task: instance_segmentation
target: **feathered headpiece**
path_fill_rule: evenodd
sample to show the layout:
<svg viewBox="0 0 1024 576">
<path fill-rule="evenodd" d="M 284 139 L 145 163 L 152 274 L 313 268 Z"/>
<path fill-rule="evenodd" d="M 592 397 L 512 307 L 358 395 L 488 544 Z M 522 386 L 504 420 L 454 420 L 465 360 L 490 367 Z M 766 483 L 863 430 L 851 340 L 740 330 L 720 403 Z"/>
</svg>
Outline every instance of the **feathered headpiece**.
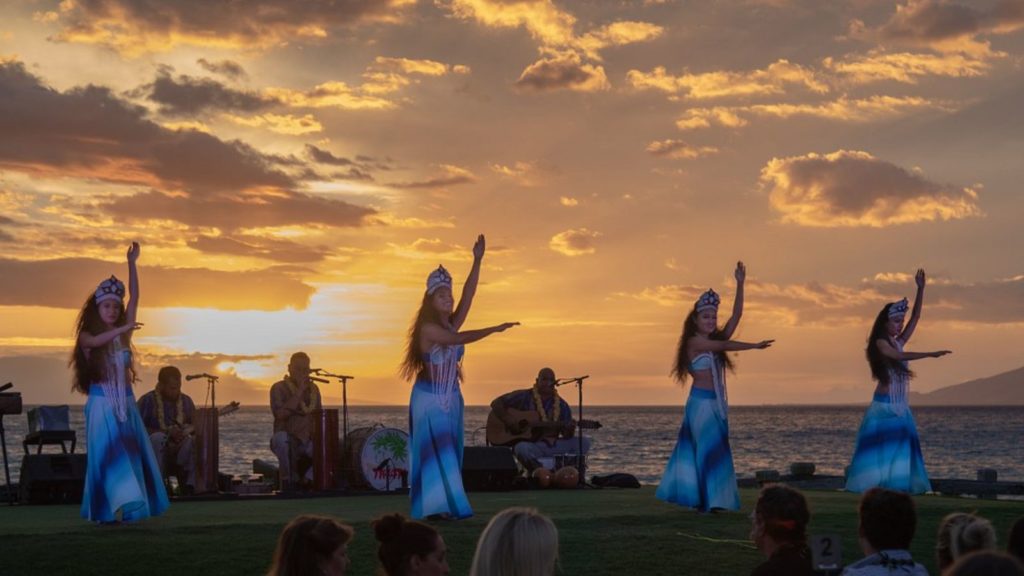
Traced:
<svg viewBox="0 0 1024 576">
<path fill-rule="evenodd" d="M 888 315 L 889 318 L 892 318 L 900 316 L 905 316 L 908 309 L 908 298 L 904 298 L 901 300 L 890 304 Z"/>
<path fill-rule="evenodd" d="M 95 291 L 94 296 L 95 303 L 98 305 L 105 300 L 115 299 L 119 301 L 123 300 L 125 293 L 125 285 L 113 275 L 109 278 L 101 282 Z"/>
<path fill-rule="evenodd" d="M 713 289 L 709 289 L 699 297 L 695 304 L 695 310 L 698 312 L 708 308 L 712 308 L 717 310 L 720 302 L 720 297 Z"/>
<path fill-rule="evenodd" d="M 431 272 L 427 280 L 427 294 L 431 294 L 436 290 L 442 286 L 451 289 L 452 285 L 452 277 L 448 271 L 441 264 L 437 269 Z"/>
</svg>

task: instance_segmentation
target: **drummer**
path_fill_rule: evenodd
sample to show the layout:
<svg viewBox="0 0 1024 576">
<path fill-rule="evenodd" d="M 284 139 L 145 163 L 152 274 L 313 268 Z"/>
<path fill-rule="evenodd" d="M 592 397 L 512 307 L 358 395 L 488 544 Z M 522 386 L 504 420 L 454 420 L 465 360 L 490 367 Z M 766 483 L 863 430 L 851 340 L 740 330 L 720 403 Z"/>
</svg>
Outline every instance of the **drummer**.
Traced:
<svg viewBox="0 0 1024 576">
<path fill-rule="evenodd" d="M 274 432 L 271 442 L 271 448 L 279 460 L 279 473 L 282 491 L 288 491 L 301 487 L 310 488 L 313 476 L 312 458 L 313 452 L 311 412 L 322 408 L 321 394 L 317 386 L 310 378 L 311 373 L 309 356 L 303 352 L 296 352 L 291 357 L 288 367 L 288 374 L 280 381 L 274 384 L 270 391 L 270 402 L 274 420 Z"/>
</svg>

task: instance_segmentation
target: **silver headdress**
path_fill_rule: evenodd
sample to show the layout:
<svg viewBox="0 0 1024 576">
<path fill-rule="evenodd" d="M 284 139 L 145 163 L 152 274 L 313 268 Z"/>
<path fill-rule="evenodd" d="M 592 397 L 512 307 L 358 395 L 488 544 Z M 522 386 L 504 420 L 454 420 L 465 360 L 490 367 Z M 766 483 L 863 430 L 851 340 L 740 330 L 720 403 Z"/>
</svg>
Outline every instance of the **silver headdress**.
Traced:
<svg viewBox="0 0 1024 576">
<path fill-rule="evenodd" d="M 699 297 L 695 304 L 695 310 L 699 312 L 705 309 L 710 308 L 717 310 L 720 302 L 720 297 L 713 289 L 709 289 Z"/>
<path fill-rule="evenodd" d="M 431 294 L 440 287 L 446 287 L 451 289 L 452 285 L 452 277 L 448 271 L 441 264 L 437 269 L 430 273 L 427 280 L 427 294 Z"/>
<path fill-rule="evenodd" d="M 904 298 L 901 300 L 890 304 L 888 315 L 889 318 L 892 318 L 901 316 L 905 316 L 909 307 L 907 298 Z"/>
<path fill-rule="evenodd" d="M 109 278 L 101 282 L 95 291 L 94 296 L 94 300 L 97 305 L 106 300 L 115 299 L 122 302 L 125 294 L 125 285 L 113 275 Z"/>
</svg>

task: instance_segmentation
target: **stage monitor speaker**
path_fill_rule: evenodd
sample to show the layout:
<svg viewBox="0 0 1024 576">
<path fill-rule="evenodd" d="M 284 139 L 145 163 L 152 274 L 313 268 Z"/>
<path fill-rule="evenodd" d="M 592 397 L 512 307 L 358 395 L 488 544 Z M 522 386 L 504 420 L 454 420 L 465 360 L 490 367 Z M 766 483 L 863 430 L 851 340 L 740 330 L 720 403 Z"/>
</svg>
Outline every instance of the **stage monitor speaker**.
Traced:
<svg viewBox="0 0 1024 576">
<path fill-rule="evenodd" d="M 23 457 L 20 478 L 20 498 L 23 503 L 34 504 L 59 504 L 80 503 L 82 498 L 87 458 L 85 454 L 28 454 Z"/>
<path fill-rule="evenodd" d="M 520 477 L 520 469 L 511 448 L 502 446 L 474 446 L 464 448 L 462 477 L 464 486 L 467 491 L 497 491 L 510 490 L 515 487 L 516 482 Z"/>
</svg>

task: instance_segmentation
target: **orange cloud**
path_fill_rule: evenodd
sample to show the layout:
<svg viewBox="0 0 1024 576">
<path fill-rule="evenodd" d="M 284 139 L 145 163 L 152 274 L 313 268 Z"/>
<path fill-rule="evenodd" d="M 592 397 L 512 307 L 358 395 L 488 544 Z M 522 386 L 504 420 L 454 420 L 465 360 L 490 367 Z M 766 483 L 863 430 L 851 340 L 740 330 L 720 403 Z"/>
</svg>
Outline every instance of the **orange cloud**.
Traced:
<svg viewBox="0 0 1024 576">
<path fill-rule="evenodd" d="M 786 85 L 800 85 L 815 93 L 828 93 L 829 87 L 813 70 L 785 60 L 778 60 L 764 69 L 745 72 L 717 71 L 698 74 L 686 73 L 680 76 L 669 75 L 664 67 L 656 67 L 650 73 L 631 69 L 627 74 L 627 79 L 633 87 L 641 90 L 652 89 L 687 98 L 698 99 L 705 99 L 778 95 L 786 93 Z"/>
<path fill-rule="evenodd" d="M 746 126 L 752 117 L 787 118 L 798 116 L 814 117 L 828 120 L 858 123 L 877 121 L 908 114 L 920 110 L 951 110 L 955 108 L 952 104 L 919 97 L 909 97 L 875 96 L 859 99 L 850 99 L 844 96 L 836 100 L 820 103 L 809 103 L 797 104 L 783 103 L 728 107 L 698 108 L 689 109 L 684 116 L 676 121 L 677 128 L 681 130 L 691 130 L 710 127 L 714 125 L 736 128 Z"/>
<path fill-rule="evenodd" d="M 992 68 L 988 60 L 961 53 L 931 54 L 909 53 L 888 53 L 874 52 L 866 55 L 856 55 L 837 60 L 827 57 L 823 62 L 823 66 L 837 76 L 837 80 L 858 85 L 887 80 L 891 80 L 915 85 L 920 77 L 931 76 L 962 77 L 976 77 L 984 75 Z"/>
<path fill-rule="evenodd" d="M 707 146 L 692 146 L 683 141 L 670 139 L 666 140 L 651 142 L 645 150 L 655 156 L 677 159 L 693 159 L 718 153 L 718 148 Z"/>
<path fill-rule="evenodd" d="M 584 63 L 576 54 L 568 54 L 560 57 L 542 59 L 532 64 L 525 69 L 516 83 L 518 87 L 540 91 L 566 89 L 582 92 L 593 92 L 609 90 L 610 86 L 603 67 Z"/>
<path fill-rule="evenodd" d="M 598 232 L 584 228 L 578 229 L 570 229 L 559 233 L 552 237 L 549 244 L 550 249 L 554 251 L 570 257 L 594 254 L 596 251 L 595 240 L 602 235 Z"/>
<path fill-rule="evenodd" d="M 958 219 L 981 216 L 977 191 L 971 188 L 959 188 L 933 183 L 920 175 L 874 157 L 866 152 L 840 150 L 831 154 L 821 155 L 813 153 L 798 157 L 774 158 L 762 169 L 760 181 L 769 192 L 769 201 L 773 210 L 779 213 L 783 222 L 812 227 L 880 227 L 927 221 Z"/>
<path fill-rule="evenodd" d="M 323 126 L 310 114 L 299 117 L 290 114 L 282 115 L 270 113 L 256 116 L 244 117 L 225 113 L 224 118 L 241 125 L 252 127 L 264 127 L 275 133 L 290 135 L 301 135 L 319 132 L 323 131 Z"/>
<path fill-rule="evenodd" d="M 166 52 L 180 45 L 186 45 L 225 49 L 264 49 L 285 44 L 295 40 L 314 40 L 326 37 L 335 30 L 369 22 L 401 22 L 405 8 L 413 4 L 416 0 L 374 0 L 340 3 L 329 0 L 312 0 L 296 3 L 285 0 L 256 0 L 242 4 L 227 2 L 208 2 L 204 0 L 184 0 L 153 5 L 143 0 L 64 0 L 58 11 L 47 13 L 41 18 L 56 23 L 61 28 L 53 38 L 59 41 L 102 45 L 131 57 L 153 52 Z"/>
</svg>

